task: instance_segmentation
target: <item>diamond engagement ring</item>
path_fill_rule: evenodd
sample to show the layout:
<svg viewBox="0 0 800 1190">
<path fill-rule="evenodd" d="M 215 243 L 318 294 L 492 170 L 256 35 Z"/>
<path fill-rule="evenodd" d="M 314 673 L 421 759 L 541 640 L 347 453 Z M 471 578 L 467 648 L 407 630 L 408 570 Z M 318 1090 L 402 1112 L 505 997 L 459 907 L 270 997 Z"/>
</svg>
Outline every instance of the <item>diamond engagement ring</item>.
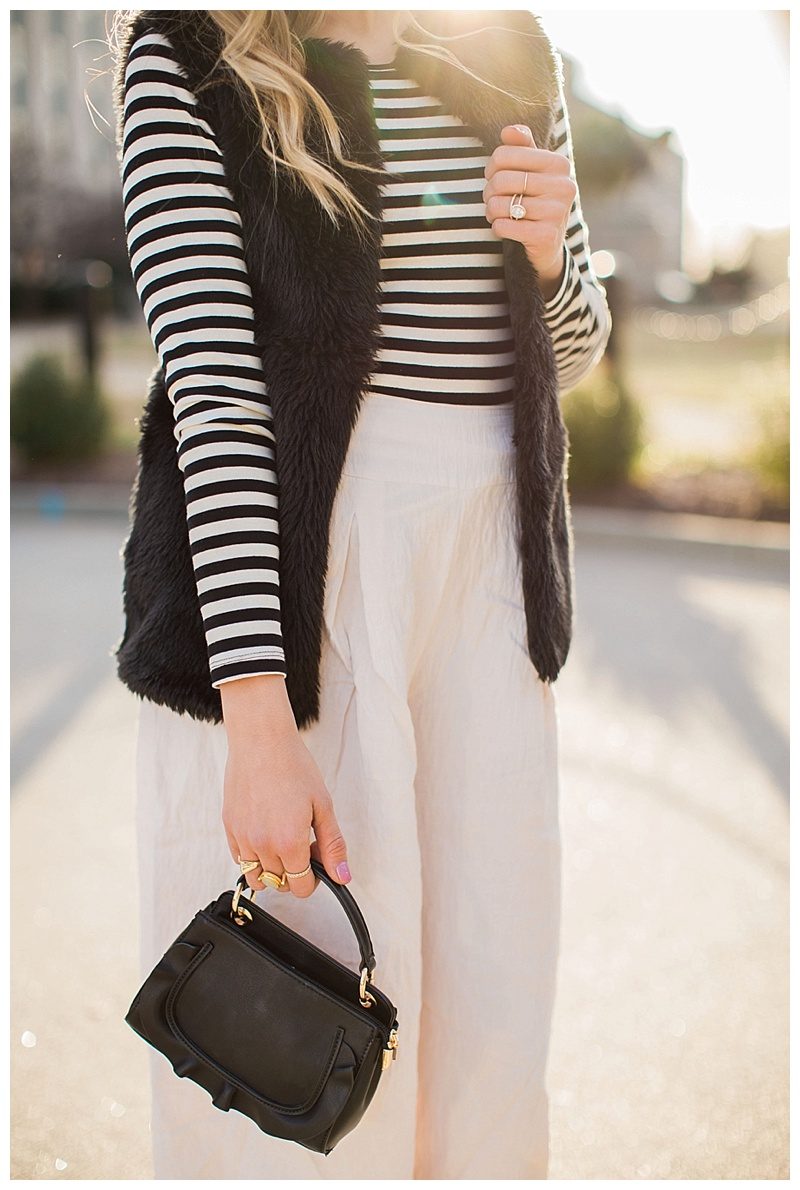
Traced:
<svg viewBox="0 0 800 1190">
<path fill-rule="evenodd" d="M 512 196 L 510 208 L 510 217 L 516 220 L 524 219 L 526 213 L 524 205 L 522 204 L 523 194 L 516 194 Z"/>
<path fill-rule="evenodd" d="M 514 194 L 511 199 L 510 210 L 510 217 L 516 220 L 525 218 L 526 214 L 525 208 L 523 204 L 523 199 L 526 193 L 528 174 L 527 170 L 524 176 L 522 193 Z"/>
</svg>

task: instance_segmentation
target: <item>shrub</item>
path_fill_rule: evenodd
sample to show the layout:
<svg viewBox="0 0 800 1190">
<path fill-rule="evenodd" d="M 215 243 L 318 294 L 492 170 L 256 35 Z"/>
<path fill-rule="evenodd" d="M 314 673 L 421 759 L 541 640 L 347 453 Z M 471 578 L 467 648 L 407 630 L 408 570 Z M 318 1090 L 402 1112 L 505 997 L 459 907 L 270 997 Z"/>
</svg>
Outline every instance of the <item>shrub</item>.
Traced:
<svg viewBox="0 0 800 1190">
<path fill-rule="evenodd" d="M 84 377 L 77 380 L 68 374 L 61 359 L 52 354 L 39 354 L 31 359 L 13 378 L 11 386 L 10 417 L 10 439 L 29 462 L 65 461 L 83 459 L 97 454 L 104 443 L 109 420 L 108 409 L 98 386 Z"/>
<path fill-rule="evenodd" d="M 752 448 L 751 464 L 768 488 L 779 498 L 788 500 L 790 481 L 790 418 L 788 401 L 774 401 L 761 408 L 759 419 L 759 433 Z"/>
<path fill-rule="evenodd" d="M 639 406 L 622 381 L 607 368 L 599 368 L 584 382 L 566 394 L 562 400 L 562 409 L 570 443 L 569 476 L 570 488 L 575 491 L 586 491 L 622 483 L 628 479 L 642 449 L 642 416 Z"/>
</svg>

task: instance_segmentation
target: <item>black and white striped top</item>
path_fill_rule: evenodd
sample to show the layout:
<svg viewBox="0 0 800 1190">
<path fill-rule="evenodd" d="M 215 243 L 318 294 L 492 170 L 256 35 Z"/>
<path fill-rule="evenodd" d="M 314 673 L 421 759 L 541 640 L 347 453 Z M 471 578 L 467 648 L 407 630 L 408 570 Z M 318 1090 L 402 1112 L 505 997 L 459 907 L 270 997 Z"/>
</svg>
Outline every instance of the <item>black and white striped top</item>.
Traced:
<svg viewBox="0 0 800 1190">
<path fill-rule="evenodd" d="M 174 409 L 177 458 L 184 477 L 188 530 L 206 636 L 212 686 L 253 674 L 286 673 L 280 621 L 278 527 L 279 505 L 271 405 L 253 333 L 252 297 L 243 250 L 241 220 L 226 181 L 223 159 L 212 128 L 203 120 L 170 41 L 162 34 L 142 33 L 131 46 L 125 73 L 121 174 L 127 240 L 133 278 Z M 410 80 L 398 76 L 392 63 L 372 64 L 369 72 L 377 127 L 391 180 L 384 184 L 382 343 L 368 390 L 408 398 L 487 404 L 510 400 L 514 353 L 502 273 L 501 244 L 483 213 L 486 154 L 470 129 Z M 591 267 L 587 230 L 576 194 L 564 248 L 565 270 L 558 292 L 546 304 L 562 392 L 576 385 L 603 354 L 610 324 L 604 293 Z M 551 148 L 568 156 L 575 177 L 568 116 L 563 96 Z"/>
<path fill-rule="evenodd" d="M 458 117 L 450 115 L 439 99 L 424 92 L 413 79 L 401 77 L 393 63 L 371 64 L 369 78 L 381 151 L 392 180 L 383 184 L 381 281 L 382 337 L 375 371 L 369 379 L 369 391 L 421 400 L 457 403 L 493 404 L 512 400 L 515 351 L 503 270 L 502 242 L 485 217 L 482 195 L 487 158 L 482 143 Z"/>
</svg>

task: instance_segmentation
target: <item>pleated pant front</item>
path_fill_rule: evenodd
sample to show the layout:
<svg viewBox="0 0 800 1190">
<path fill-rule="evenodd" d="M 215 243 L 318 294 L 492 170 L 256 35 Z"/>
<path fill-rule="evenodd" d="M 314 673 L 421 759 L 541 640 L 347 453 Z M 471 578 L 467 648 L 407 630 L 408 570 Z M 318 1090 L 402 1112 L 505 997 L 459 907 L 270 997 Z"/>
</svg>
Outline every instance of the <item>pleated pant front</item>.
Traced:
<svg viewBox="0 0 800 1190">
<path fill-rule="evenodd" d="M 354 430 L 331 517 L 324 614 L 320 716 L 301 733 L 329 788 L 348 849 L 353 894 L 366 917 L 377 959 L 374 981 L 399 1008 L 399 1048 L 362 1120 L 327 1157 L 266 1135 L 241 1113 L 216 1109 L 204 1089 L 175 1075 L 166 1057 L 150 1050 L 153 1155 L 156 1178 L 547 1178 L 548 1158 L 547 1056 L 557 969 L 561 896 L 557 715 L 554 687 L 540 680 L 528 655 L 519 558 L 514 531 L 512 407 L 445 404 L 368 393 Z M 137 817 L 141 918 L 141 971 L 143 979 L 198 909 L 235 884 L 238 874 L 220 821 L 227 743 L 224 726 L 197 721 L 145 700 L 140 704 L 137 753 Z M 256 897 L 263 907 L 358 972 L 357 942 L 336 897 L 321 884 L 308 899 L 267 890 Z"/>
</svg>

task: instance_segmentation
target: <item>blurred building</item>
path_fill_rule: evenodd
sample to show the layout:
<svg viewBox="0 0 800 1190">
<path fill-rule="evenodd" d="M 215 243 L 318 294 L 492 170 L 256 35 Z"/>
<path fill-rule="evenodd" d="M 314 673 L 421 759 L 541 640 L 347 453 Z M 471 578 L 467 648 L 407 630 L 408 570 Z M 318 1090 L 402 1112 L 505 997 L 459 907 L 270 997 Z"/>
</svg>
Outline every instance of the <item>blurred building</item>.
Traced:
<svg viewBox="0 0 800 1190">
<path fill-rule="evenodd" d="M 683 270 L 685 160 L 671 128 L 651 134 L 640 133 L 618 114 L 597 107 L 581 97 L 580 67 L 564 53 L 565 91 L 573 134 L 576 165 L 583 210 L 589 228 L 592 251 L 609 250 L 615 257 L 618 274 L 624 278 L 629 297 L 641 303 L 661 300 L 660 277 Z"/>
<path fill-rule="evenodd" d="M 106 39 L 107 10 L 29 10 L 11 10 L 10 97 L 11 205 L 11 277 L 31 282 L 44 281 L 59 269 L 59 261 L 99 256 L 107 260 L 119 251 L 118 237 L 121 227 L 119 178 L 115 152 L 112 100 L 111 59 Z"/>
<path fill-rule="evenodd" d="M 769 290 L 787 281 L 790 249 L 790 228 L 778 228 L 776 229 L 754 229 L 747 248 L 747 264 L 753 278 L 754 288 L 758 291 Z"/>
</svg>

